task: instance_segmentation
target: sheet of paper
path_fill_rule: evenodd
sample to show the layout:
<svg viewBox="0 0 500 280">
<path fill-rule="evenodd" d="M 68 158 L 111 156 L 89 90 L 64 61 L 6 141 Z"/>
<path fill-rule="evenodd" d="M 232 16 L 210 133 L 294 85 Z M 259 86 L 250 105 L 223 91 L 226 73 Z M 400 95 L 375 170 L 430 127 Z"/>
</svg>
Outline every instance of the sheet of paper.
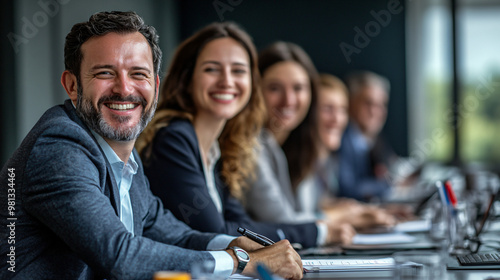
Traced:
<svg viewBox="0 0 500 280">
<path fill-rule="evenodd" d="M 234 274 L 228 277 L 230 278 L 227 279 L 240 280 L 259 280 L 258 278 L 247 276 L 240 274 Z"/>
<path fill-rule="evenodd" d="M 303 266 L 306 272 L 333 271 L 348 271 L 371 270 L 383 270 L 392 269 L 394 266 L 394 258 L 381 258 L 379 259 L 322 259 L 302 260 Z"/>
<path fill-rule="evenodd" d="M 396 232 L 395 233 L 375 234 L 356 234 L 353 239 L 351 244 L 360 245 L 370 245 L 387 244 L 391 244 L 410 243 L 416 241 L 416 237 L 404 233 Z"/>
<path fill-rule="evenodd" d="M 415 221 L 410 221 L 397 224 L 393 229 L 398 232 L 408 232 L 406 233 L 415 232 L 424 232 L 429 231 L 431 227 L 431 223 L 430 220 L 417 220 Z"/>
</svg>

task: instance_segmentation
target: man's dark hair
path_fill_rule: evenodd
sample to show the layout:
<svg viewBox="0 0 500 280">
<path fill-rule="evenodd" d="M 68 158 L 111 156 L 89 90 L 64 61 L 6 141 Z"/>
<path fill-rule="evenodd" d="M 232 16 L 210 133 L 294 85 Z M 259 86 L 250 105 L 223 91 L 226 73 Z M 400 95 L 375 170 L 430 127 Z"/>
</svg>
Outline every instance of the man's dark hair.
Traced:
<svg viewBox="0 0 500 280">
<path fill-rule="evenodd" d="M 94 36 L 101 36 L 111 32 L 127 34 L 128 33 L 139 32 L 145 37 L 151 47 L 153 58 L 153 62 L 155 74 L 159 73 L 162 55 L 158 42 L 158 36 L 154 27 L 145 24 L 142 18 L 134 12 L 125 12 L 113 11 L 111 12 L 100 12 L 91 16 L 88 21 L 75 24 L 66 37 L 64 52 L 64 57 L 65 69 L 69 71 L 76 76 L 79 81 L 80 77 L 80 69 L 83 56 L 81 49 L 82 44 Z"/>
</svg>

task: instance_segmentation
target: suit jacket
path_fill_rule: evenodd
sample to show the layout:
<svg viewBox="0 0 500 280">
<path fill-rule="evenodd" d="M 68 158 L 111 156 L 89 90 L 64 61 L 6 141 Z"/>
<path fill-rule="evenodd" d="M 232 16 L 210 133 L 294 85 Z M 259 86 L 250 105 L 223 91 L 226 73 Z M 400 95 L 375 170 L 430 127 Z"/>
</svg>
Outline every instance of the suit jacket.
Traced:
<svg viewBox="0 0 500 280">
<path fill-rule="evenodd" d="M 317 228 L 315 223 L 310 223 L 294 225 L 263 223 L 254 222 L 247 214 L 239 201 L 230 195 L 227 187 L 221 180 L 217 166 L 215 173 L 216 183 L 222 204 L 222 213 L 218 212 L 214 203 L 209 195 L 204 173 L 197 137 L 193 125 L 187 120 L 178 119 L 172 121 L 168 126 L 159 130 L 153 141 L 151 157 L 145 164 L 145 172 L 151 184 L 151 189 L 154 194 L 161 198 L 165 206 L 170 209 L 175 216 L 193 228 L 201 231 L 223 233 L 238 236 L 237 227 L 244 227 L 264 235 L 276 241 L 281 239 L 279 232 L 283 232 L 288 241 L 301 243 L 305 247 L 315 246 L 317 238 Z"/>
<path fill-rule="evenodd" d="M 71 103 L 68 99 L 64 105 L 56 106 L 48 110 L 29 133 L 20 146 L 0 172 L 0 181 L 5 188 L 10 175 L 15 174 L 15 209 L 9 214 L 7 204 L 7 191 L 0 192 L 1 239 L 0 252 L 0 279 L 151 279 L 154 272 L 161 270 L 189 270 L 191 263 L 214 259 L 210 253 L 190 250 L 181 247 L 202 250 L 215 235 L 196 232 L 177 219 L 168 211 L 164 210 L 161 201 L 152 195 L 138 155 L 134 154 L 140 167 L 133 179 L 130 194 L 133 209 L 135 237 L 129 233 L 119 218 L 120 203 L 117 186 L 113 176 L 111 167 L 90 131 L 79 118 Z M 15 246 L 15 272 L 9 272 L 8 255 L 12 250 L 11 246 Z M 15 244 L 7 244 L 8 235 L 15 236 Z M 9 222 L 15 222 L 14 232 L 6 227 Z M 7 221 L 8 217 L 15 217 L 16 221 Z"/>
<path fill-rule="evenodd" d="M 387 181 L 376 177 L 373 168 L 372 148 L 367 145 L 364 149 L 359 147 L 355 142 L 362 139 L 358 128 L 354 125 L 350 124 L 344 133 L 339 151 L 339 174 L 338 178 L 339 188 L 338 197 L 348 197 L 364 201 L 368 201 L 374 198 L 383 198 L 387 193 L 389 189 L 389 185 Z"/>
</svg>

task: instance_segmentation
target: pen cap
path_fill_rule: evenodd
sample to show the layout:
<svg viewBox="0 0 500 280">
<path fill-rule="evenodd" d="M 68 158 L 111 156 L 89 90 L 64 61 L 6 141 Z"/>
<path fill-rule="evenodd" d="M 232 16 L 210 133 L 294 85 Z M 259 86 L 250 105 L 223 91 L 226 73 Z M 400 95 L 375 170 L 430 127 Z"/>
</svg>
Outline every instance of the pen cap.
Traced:
<svg viewBox="0 0 500 280">
<path fill-rule="evenodd" d="M 186 272 L 166 271 L 159 271 L 155 273 L 153 277 L 153 280 L 191 280 L 191 276 L 190 274 Z"/>
<path fill-rule="evenodd" d="M 259 278 L 259 279 L 264 280 L 272 280 L 274 279 L 273 276 L 269 270 L 264 264 L 259 262 L 257 265 L 256 270 L 258 274 Z"/>
<path fill-rule="evenodd" d="M 444 185 L 445 187 L 446 193 L 449 199 L 451 204 L 455 207 L 457 203 L 457 199 L 453 189 L 450 181 L 446 181 Z"/>
</svg>

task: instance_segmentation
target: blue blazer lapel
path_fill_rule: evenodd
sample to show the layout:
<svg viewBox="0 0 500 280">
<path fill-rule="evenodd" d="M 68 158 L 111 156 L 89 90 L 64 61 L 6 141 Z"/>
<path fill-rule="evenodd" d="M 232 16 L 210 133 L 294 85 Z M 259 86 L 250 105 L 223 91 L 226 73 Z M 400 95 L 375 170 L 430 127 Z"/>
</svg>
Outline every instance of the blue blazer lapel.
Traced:
<svg viewBox="0 0 500 280">
<path fill-rule="evenodd" d="M 90 130 L 83 122 L 78 116 L 72 103 L 69 99 L 65 101 L 64 105 L 70 119 L 74 121 L 83 128 L 84 128 L 87 133 L 94 139 L 96 146 L 98 146 L 103 156 L 106 161 L 106 168 L 107 170 L 105 187 L 103 191 L 105 195 L 109 198 L 112 205 L 118 217 L 120 216 L 120 209 L 119 204 L 120 206 L 119 190 L 115 180 L 111 178 L 114 178 L 110 164 L 104 155 L 104 153 L 94 137 Z"/>
<path fill-rule="evenodd" d="M 120 202 L 119 189 L 114 178 L 114 175 L 111 167 L 110 164 L 106 158 L 106 167 L 107 171 L 106 182 L 106 186 L 104 190 L 104 194 L 109 198 L 112 205 L 118 217 L 120 217 Z M 100 147 L 101 151 L 104 156 L 104 153 Z"/>
<path fill-rule="evenodd" d="M 133 214 L 134 224 L 134 234 L 137 236 L 141 236 L 143 232 L 143 217 L 148 212 L 150 200 L 148 199 L 150 194 L 149 191 L 149 187 L 145 188 L 144 185 L 148 185 L 147 180 L 143 173 L 143 166 L 139 155 L 135 149 L 133 151 L 134 157 L 138 165 L 137 173 L 133 177 L 132 184 L 130 190 L 129 190 Z M 143 192 L 146 188 L 149 192 Z"/>
</svg>

